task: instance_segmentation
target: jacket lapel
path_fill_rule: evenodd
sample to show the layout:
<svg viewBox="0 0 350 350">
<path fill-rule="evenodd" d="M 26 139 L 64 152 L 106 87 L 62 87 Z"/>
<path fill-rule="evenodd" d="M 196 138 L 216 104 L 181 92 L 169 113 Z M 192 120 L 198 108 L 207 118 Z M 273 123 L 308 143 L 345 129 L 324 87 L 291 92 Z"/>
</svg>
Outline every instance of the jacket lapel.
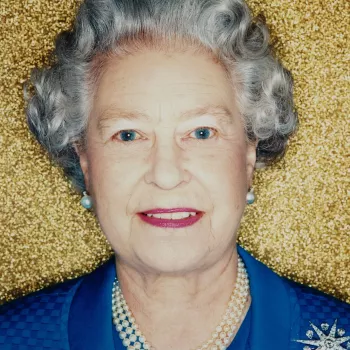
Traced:
<svg viewBox="0 0 350 350">
<path fill-rule="evenodd" d="M 112 313 L 111 309 L 112 305 L 111 296 L 114 278 L 116 274 L 115 263 L 115 256 L 113 255 L 111 259 L 91 273 L 84 276 L 81 283 L 76 292 L 71 305 L 68 326 L 68 333 L 70 350 L 95 350 L 100 349 L 109 350 L 114 349 L 111 321 Z"/>
<path fill-rule="evenodd" d="M 283 279 L 263 264 L 257 260 L 241 247 L 237 245 L 238 251 L 246 266 L 250 282 L 250 288 L 252 299 L 252 318 L 250 336 L 251 348 L 255 350 L 284 350 L 289 348 L 290 340 L 290 303 L 288 293 Z"/>
</svg>

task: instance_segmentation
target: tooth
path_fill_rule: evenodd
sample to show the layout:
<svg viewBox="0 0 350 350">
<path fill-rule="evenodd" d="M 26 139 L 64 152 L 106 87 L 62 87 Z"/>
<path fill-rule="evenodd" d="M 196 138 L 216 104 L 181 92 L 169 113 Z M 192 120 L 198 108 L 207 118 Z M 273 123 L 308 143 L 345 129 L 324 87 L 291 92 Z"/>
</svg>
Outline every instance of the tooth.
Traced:
<svg viewBox="0 0 350 350">
<path fill-rule="evenodd" d="M 195 216 L 196 214 L 196 212 L 190 212 L 191 217 L 192 216 Z"/>
<path fill-rule="evenodd" d="M 153 216 L 157 218 L 170 219 L 171 219 L 171 217 L 172 213 L 163 213 L 159 214 L 154 214 Z"/>
<path fill-rule="evenodd" d="M 152 214 L 147 214 L 148 217 L 152 217 L 154 215 Z"/>
<path fill-rule="evenodd" d="M 176 213 L 172 213 L 172 219 L 181 219 L 187 217 L 188 217 L 188 213 L 182 212 L 178 212 Z"/>
</svg>

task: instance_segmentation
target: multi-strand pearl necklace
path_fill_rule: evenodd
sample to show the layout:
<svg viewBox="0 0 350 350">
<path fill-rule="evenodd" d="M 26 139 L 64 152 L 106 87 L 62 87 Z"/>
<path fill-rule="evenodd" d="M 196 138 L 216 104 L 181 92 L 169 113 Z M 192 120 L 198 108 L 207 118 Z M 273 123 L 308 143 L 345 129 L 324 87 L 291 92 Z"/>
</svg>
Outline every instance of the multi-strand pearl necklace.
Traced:
<svg viewBox="0 0 350 350">
<path fill-rule="evenodd" d="M 196 350 L 225 350 L 232 341 L 242 317 L 244 308 L 249 296 L 249 282 L 247 273 L 242 259 L 238 255 L 238 262 L 237 279 L 226 310 L 220 323 L 213 332 L 211 338 L 202 345 L 196 348 Z M 117 279 L 115 278 L 112 291 L 112 310 L 113 322 L 125 347 L 129 350 L 144 349 L 154 349 L 142 334 L 124 298 Z"/>
</svg>

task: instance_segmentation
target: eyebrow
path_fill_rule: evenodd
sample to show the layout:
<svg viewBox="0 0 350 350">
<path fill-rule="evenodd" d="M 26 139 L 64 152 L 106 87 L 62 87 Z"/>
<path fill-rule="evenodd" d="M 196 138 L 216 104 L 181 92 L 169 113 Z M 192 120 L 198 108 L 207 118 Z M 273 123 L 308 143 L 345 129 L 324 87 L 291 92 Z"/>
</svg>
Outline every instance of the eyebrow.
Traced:
<svg viewBox="0 0 350 350">
<path fill-rule="evenodd" d="M 112 105 L 103 111 L 99 118 L 97 126 L 98 131 L 102 135 L 104 128 L 106 128 L 109 121 L 115 121 L 123 119 L 130 120 L 141 120 L 150 121 L 151 117 L 145 113 L 139 110 L 135 109 L 130 109 L 120 108 Z M 233 121 L 232 114 L 227 107 L 220 105 L 204 105 L 206 106 L 197 107 L 193 109 L 185 111 L 180 115 L 180 120 L 189 119 L 195 118 L 204 115 L 209 114 L 215 117 L 220 123 L 225 124 L 232 124 Z"/>
</svg>

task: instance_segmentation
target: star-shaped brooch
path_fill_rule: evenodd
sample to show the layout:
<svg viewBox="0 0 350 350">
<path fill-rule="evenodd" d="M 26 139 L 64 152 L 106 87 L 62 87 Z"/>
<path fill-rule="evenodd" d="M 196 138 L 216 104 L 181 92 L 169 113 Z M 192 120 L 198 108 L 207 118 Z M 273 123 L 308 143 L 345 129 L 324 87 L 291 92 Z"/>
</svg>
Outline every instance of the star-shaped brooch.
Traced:
<svg viewBox="0 0 350 350">
<path fill-rule="evenodd" d="M 312 340 L 314 333 L 311 329 L 306 332 L 306 336 L 311 340 L 294 340 L 297 342 L 313 346 L 317 346 L 317 348 L 312 348 L 309 346 L 304 346 L 303 350 L 339 350 L 350 349 L 350 342 L 347 343 L 347 347 L 345 348 L 340 345 L 350 340 L 350 336 L 342 336 L 345 334 L 345 330 L 340 328 L 337 331 L 337 321 L 336 319 L 327 336 L 326 332 L 329 328 L 329 326 L 326 322 L 321 324 L 321 329 L 317 327 L 312 323 L 310 322 L 311 327 L 313 328 L 320 340 Z M 341 337 L 336 337 L 337 334 Z"/>
</svg>

